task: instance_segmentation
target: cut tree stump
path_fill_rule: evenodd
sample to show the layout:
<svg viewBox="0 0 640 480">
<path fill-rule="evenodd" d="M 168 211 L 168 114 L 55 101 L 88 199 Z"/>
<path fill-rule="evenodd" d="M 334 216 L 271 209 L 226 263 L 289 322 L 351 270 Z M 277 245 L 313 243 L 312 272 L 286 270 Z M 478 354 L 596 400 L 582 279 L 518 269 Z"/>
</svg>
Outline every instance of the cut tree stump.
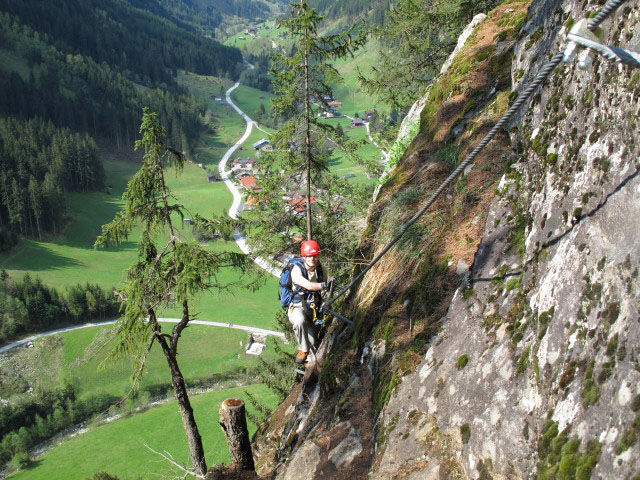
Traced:
<svg viewBox="0 0 640 480">
<path fill-rule="evenodd" d="M 225 400 L 221 403 L 219 412 L 220 416 L 219 423 L 226 435 L 231 461 L 231 466 L 244 470 L 248 470 L 255 471 L 255 467 L 252 452 L 245 416 L 245 405 L 243 400 L 239 398 L 230 398 Z"/>
</svg>

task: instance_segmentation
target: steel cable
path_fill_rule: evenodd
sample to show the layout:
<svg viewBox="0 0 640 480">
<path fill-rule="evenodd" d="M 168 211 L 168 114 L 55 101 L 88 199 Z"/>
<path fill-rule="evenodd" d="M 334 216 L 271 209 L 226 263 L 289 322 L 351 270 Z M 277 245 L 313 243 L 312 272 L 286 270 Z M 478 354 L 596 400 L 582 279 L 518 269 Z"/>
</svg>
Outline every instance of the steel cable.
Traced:
<svg viewBox="0 0 640 480">
<path fill-rule="evenodd" d="M 550 61 L 543 67 L 531 83 L 518 97 L 515 102 L 484 138 L 438 188 L 432 195 L 421 209 L 410 219 L 402 225 L 399 232 L 384 248 L 348 285 L 344 287 L 332 298 L 322 305 L 321 310 L 327 310 L 327 307 L 340 298 L 368 272 L 400 239 L 406 232 L 410 226 L 414 224 L 426 211 L 435 201 L 439 196 L 453 181 L 473 160 L 477 155 L 489 142 L 538 87 L 558 65 L 562 61 L 564 49 L 554 55 Z"/>
<path fill-rule="evenodd" d="M 600 23 L 605 20 L 607 16 L 620 6 L 620 5 L 627 0 L 611 0 L 604 6 L 596 16 L 588 21 L 588 29 L 592 31 L 596 29 Z"/>
</svg>

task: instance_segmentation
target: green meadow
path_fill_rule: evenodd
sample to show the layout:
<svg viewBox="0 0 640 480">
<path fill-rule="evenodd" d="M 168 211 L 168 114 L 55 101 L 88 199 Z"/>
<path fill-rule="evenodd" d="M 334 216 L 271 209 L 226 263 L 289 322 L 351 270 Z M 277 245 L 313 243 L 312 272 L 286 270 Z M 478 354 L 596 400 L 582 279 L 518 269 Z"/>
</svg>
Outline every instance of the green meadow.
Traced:
<svg viewBox="0 0 640 480">
<path fill-rule="evenodd" d="M 41 278 L 45 284 L 54 285 L 59 288 L 79 283 L 96 283 L 106 289 L 116 287 L 124 282 L 126 269 L 136 260 L 138 231 L 134 231 L 124 244 L 94 251 L 93 244 L 103 225 L 112 220 L 122 205 L 121 196 L 129 179 L 137 170 L 139 163 L 130 152 L 108 152 L 102 156 L 111 193 L 97 192 L 70 195 L 68 203 L 72 220 L 63 233 L 51 241 L 43 242 L 30 239 L 24 240 L 9 253 L 0 255 L 0 268 L 5 268 L 12 277 L 20 277 L 26 273 Z M 268 329 L 273 327 L 273 318 L 278 306 L 276 280 L 270 276 L 264 278 L 264 285 L 254 292 L 235 287 L 225 292 L 211 290 L 203 294 L 194 301 L 192 311 L 202 320 L 249 325 Z M 202 163 L 214 171 L 223 153 L 242 136 L 246 127 L 244 120 L 229 106 L 225 106 L 210 98 L 209 94 L 221 85 L 226 88 L 230 83 L 196 75 L 183 75 L 181 78 L 193 92 L 208 97 L 208 105 L 215 115 L 215 123 L 222 126 L 203 136 L 202 143 L 197 149 L 196 163 Z M 169 173 L 167 179 L 179 203 L 185 206 L 187 218 L 197 213 L 206 217 L 225 214 L 233 198 L 223 182 L 208 183 L 205 171 L 193 163 L 187 163 L 181 174 Z M 237 272 L 225 268 L 217 279 L 222 284 L 237 282 L 242 279 Z M 212 241 L 207 248 L 218 250 L 239 251 L 234 242 Z M 191 226 L 180 225 L 184 238 L 191 238 Z M 256 141 L 266 134 L 256 129 L 249 141 Z M 168 309 L 163 316 L 177 316 L 179 312 Z"/>
<path fill-rule="evenodd" d="M 92 476 L 95 472 L 104 471 L 128 480 L 140 477 L 144 479 L 181 477 L 168 462 L 148 449 L 145 445 L 157 451 L 171 455 L 176 463 L 187 466 L 189 462 L 184 433 L 176 402 L 171 401 L 138 414 L 125 417 L 91 429 L 87 432 L 72 438 L 35 460 L 32 466 L 9 477 L 13 480 L 81 479 Z M 209 392 L 192 397 L 192 404 L 202 437 L 208 465 L 230 461 L 225 437 L 218 424 L 219 416 L 219 405 L 225 398 L 244 397 L 248 410 L 252 410 L 243 391 L 248 391 L 262 404 L 272 407 L 278 402 L 275 397 L 263 384 Z M 249 422 L 250 435 L 257 427 Z"/>
<path fill-rule="evenodd" d="M 81 398 L 86 398 L 100 393 L 119 398 L 127 394 L 131 388 L 131 376 L 135 366 L 131 360 L 124 359 L 101 364 L 113 345 L 113 341 L 108 342 L 105 348 L 97 352 L 95 356 L 90 356 L 88 347 L 96 339 L 96 346 L 102 344 L 100 340 L 109 327 L 105 325 L 71 331 L 60 335 L 62 339 L 61 345 L 50 354 L 57 356 L 57 360 L 51 362 L 51 377 L 64 378 L 76 387 Z M 219 378 L 232 374 L 243 374 L 247 370 L 259 365 L 258 357 L 244 353 L 249 333 L 241 330 L 201 325 L 191 325 L 182 334 L 179 349 L 180 367 L 187 381 L 209 379 L 214 375 Z M 164 356 L 159 348 L 152 348 L 146 362 L 145 372 L 140 384 L 141 389 L 170 384 L 171 380 Z M 262 358 L 274 357 L 273 338 L 269 337 Z M 163 331 L 169 332 L 174 324 L 162 323 Z M 55 373 L 53 365 L 58 365 L 59 371 Z"/>
</svg>

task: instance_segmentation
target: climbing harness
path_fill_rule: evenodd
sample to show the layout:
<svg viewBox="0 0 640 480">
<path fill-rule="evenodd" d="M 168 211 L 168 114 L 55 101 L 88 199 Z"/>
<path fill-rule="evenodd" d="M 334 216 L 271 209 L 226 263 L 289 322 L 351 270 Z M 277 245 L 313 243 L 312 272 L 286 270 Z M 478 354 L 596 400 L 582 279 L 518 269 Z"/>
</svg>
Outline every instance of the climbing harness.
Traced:
<svg viewBox="0 0 640 480">
<path fill-rule="evenodd" d="M 340 298 L 352 287 L 394 246 L 413 224 L 419 219 L 441 194 L 472 162 L 477 155 L 493 138 L 529 98 L 534 91 L 542 84 L 553 70 L 567 57 L 566 61 L 570 61 L 573 56 L 570 51 L 568 56 L 567 51 L 570 47 L 574 50 L 579 46 L 589 49 L 585 55 L 589 55 L 593 51 L 603 54 L 606 58 L 638 68 L 640 67 L 640 54 L 615 47 L 600 45 L 598 34 L 592 33 L 605 18 L 627 0 L 610 0 L 594 18 L 590 20 L 585 28 L 583 23 L 579 22 L 571 30 L 568 36 L 569 44 L 553 56 L 549 62 L 545 64 L 530 84 L 518 97 L 510 108 L 476 147 L 467 156 L 431 196 L 424 205 L 415 215 L 402 225 L 399 232 L 382 250 L 348 285 L 344 287 L 332 298 L 327 301 L 320 307 L 320 312 L 325 311 L 351 325 L 353 321 L 327 308 Z M 581 56 L 581 64 L 586 68 L 590 62 Z M 571 42 L 575 43 L 576 47 L 571 47 Z"/>
</svg>

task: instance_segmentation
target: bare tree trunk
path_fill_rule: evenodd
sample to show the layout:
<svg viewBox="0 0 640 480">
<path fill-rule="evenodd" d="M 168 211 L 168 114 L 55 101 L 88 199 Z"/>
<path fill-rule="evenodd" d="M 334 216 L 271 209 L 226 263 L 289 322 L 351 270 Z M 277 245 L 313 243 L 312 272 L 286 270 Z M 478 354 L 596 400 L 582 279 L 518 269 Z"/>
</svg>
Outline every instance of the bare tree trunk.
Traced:
<svg viewBox="0 0 640 480">
<path fill-rule="evenodd" d="M 251 446 L 245 416 L 245 406 L 243 400 L 239 398 L 230 398 L 225 400 L 221 403 L 219 411 L 220 417 L 219 423 L 226 435 L 232 466 L 245 470 L 255 471 L 255 467 L 253 459 Z"/>
<path fill-rule="evenodd" d="M 207 471 L 206 463 L 202 441 L 195 419 L 188 395 L 184 378 L 179 368 L 174 352 L 171 350 L 164 337 L 157 335 L 156 336 L 162 348 L 171 372 L 172 382 L 187 439 L 190 455 L 196 474 L 204 476 Z"/>
<path fill-rule="evenodd" d="M 306 166 L 306 212 L 307 234 L 307 240 L 312 240 L 312 225 L 311 216 L 312 212 L 311 205 L 311 140 L 310 113 L 309 60 L 309 53 L 308 46 L 305 46 L 304 59 L 304 72 L 305 94 L 305 144 Z M 305 40 L 308 36 L 308 30 L 305 30 Z M 301 3 L 304 9 L 304 2 Z"/>
</svg>

